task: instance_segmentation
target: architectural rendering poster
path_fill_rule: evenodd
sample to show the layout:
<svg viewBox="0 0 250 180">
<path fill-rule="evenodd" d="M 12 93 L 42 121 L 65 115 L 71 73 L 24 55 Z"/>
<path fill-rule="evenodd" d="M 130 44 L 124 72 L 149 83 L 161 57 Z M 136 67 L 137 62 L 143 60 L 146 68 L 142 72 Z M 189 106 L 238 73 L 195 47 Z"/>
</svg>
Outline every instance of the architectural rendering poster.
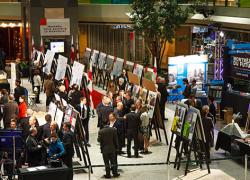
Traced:
<svg viewBox="0 0 250 180">
<path fill-rule="evenodd" d="M 153 69 L 149 68 L 145 68 L 144 71 L 144 78 L 149 79 L 147 80 L 155 81 L 155 79 Z"/>
<path fill-rule="evenodd" d="M 86 48 L 84 53 L 83 60 L 84 64 L 88 64 L 89 62 L 89 61 L 91 54 L 91 49 L 90 48 Z"/>
<path fill-rule="evenodd" d="M 114 63 L 112 74 L 117 77 L 120 76 L 123 68 L 124 59 L 118 58 L 116 58 L 116 61 Z"/>
<path fill-rule="evenodd" d="M 111 73 L 113 68 L 114 60 L 114 56 L 108 55 L 106 61 L 106 66 L 105 64 L 106 67 L 105 68 L 107 72 Z"/>
<path fill-rule="evenodd" d="M 57 63 L 57 67 L 55 79 L 58 80 L 64 79 L 66 71 L 67 65 L 67 61 L 69 60 L 65 57 L 61 55 L 59 55 Z"/>
<path fill-rule="evenodd" d="M 72 86 L 74 84 L 78 84 L 76 85 L 81 86 L 82 79 L 84 71 L 84 65 L 78 62 L 74 61 L 74 63 L 72 69 L 72 76 L 70 84 Z"/>
<path fill-rule="evenodd" d="M 71 117 L 72 115 L 73 109 L 74 108 L 70 105 L 66 107 L 65 111 L 64 122 L 70 122 Z"/>
<path fill-rule="evenodd" d="M 174 118 L 172 125 L 171 131 L 172 130 L 173 132 L 177 132 L 177 133 L 181 134 L 182 128 L 184 123 L 185 117 L 186 108 L 183 107 L 179 105 L 176 105 L 175 113 Z"/>
<path fill-rule="evenodd" d="M 133 62 L 127 61 L 126 62 L 124 69 L 125 69 L 130 72 L 133 72 L 134 64 Z"/>
<path fill-rule="evenodd" d="M 54 120 L 57 109 L 57 105 L 55 103 L 51 102 L 49 106 L 48 114 L 50 114 L 52 118 L 52 120 Z"/>
<path fill-rule="evenodd" d="M 181 90 L 184 90 L 184 86 L 182 80 L 187 77 L 190 82 L 194 79 L 198 82 L 202 82 L 198 84 L 203 84 L 206 80 L 207 76 L 206 77 L 207 70 L 208 56 L 206 55 L 191 55 L 189 56 L 183 56 L 169 57 L 169 64 L 168 68 L 169 70 L 169 83 L 174 85 L 177 84 L 182 86 Z"/>
<path fill-rule="evenodd" d="M 57 109 L 55 117 L 55 122 L 57 123 L 59 130 L 61 127 L 61 125 L 63 121 L 63 117 L 64 115 L 63 111 L 62 111 L 59 109 Z"/>
<path fill-rule="evenodd" d="M 138 75 L 140 79 L 142 77 L 143 67 L 142 65 L 136 64 L 135 65 L 133 71 L 133 73 L 137 75 L 137 77 Z"/>
<path fill-rule="evenodd" d="M 45 59 L 46 65 L 44 69 L 44 71 L 46 74 L 50 74 L 52 64 L 55 54 L 56 53 L 49 50 L 48 49 L 45 55 Z"/>
<path fill-rule="evenodd" d="M 191 109 L 189 109 L 186 116 L 183 130 L 183 137 L 188 138 L 186 139 L 192 140 L 195 129 L 196 122 L 197 120 L 197 113 Z"/>
<path fill-rule="evenodd" d="M 140 86 L 138 85 L 133 85 L 132 92 L 132 97 L 133 95 L 136 99 L 139 95 Z"/>
<path fill-rule="evenodd" d="M 101 70 L 103 70 L 105 67 L 107 54 L 106 54 L 102 52 L 100 52 L 98 60 L 98 68 Z"/>
<path fill-rule="evenodd" d="M 97 64 L 98 57 L 99 55 L 99 51 L 95 50 L 94 49 L 91 57 L 92 65 L 93 66 L 95 67 Z"/>
<path fill-rule="evenodd" d="M 148 110 L 149 114 L 149 118 L 153 118 L 154 111 L 156 103 L 157 95 L 157 93 L 152 91 L 149 91 L 147 100 L 149 107 L 149 112 Z"/>
<path fill-rule="evenodd" d="M 72 111 L 72 115 L 70 121 L 71 127 L 71 131 L 74 132 L 76 124 L 77 119 L 79 114 L 78 111 L 77 111 L 73 109 Z"/>
</svg>

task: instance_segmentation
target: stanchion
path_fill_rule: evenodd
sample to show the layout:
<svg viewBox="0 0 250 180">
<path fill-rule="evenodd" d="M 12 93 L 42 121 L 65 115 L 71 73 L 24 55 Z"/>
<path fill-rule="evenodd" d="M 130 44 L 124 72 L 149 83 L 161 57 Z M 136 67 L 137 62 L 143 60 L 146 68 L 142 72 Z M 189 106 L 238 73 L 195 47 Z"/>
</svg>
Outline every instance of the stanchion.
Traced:
<svg viewBox="0 0 250 180">
<path fill-rule="evenodd" d="M 247 166 L 248 160 L 248 156 L 249 155 L 245 154 L 245 180 L 247 180 L 247 168 L 248 170 Z"/>
<path fill-rule="evenodd" d="M 88 172 L 88 174 L 89 180 L 91 179 L 91 165 L 89 165 Z"/>
</svg>

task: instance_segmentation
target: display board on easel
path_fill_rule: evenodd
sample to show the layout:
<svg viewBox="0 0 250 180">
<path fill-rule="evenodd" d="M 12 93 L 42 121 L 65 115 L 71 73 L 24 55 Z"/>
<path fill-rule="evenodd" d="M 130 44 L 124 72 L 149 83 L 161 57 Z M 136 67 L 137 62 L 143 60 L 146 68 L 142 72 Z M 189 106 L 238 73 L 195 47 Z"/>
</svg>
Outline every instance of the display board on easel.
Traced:
<svg viewBox="0 0 250 180">
<path fill-rule="evenodd" d="M 140 84 L 140 80 L 139 78 L 136 74 L 132 74 L 134 73 L 128 71 L 127 73 L 129 82 L 131 84 L 138 85 L 139 87 Z"/>
<path fill-rule="evenodd" d="M 148 90 L 151 91 L 156 92 L 155 82 L 154 84 L 154 82 L 149 80 L 145 78 L 142 78 L 142 86 Z"/>
</svg>

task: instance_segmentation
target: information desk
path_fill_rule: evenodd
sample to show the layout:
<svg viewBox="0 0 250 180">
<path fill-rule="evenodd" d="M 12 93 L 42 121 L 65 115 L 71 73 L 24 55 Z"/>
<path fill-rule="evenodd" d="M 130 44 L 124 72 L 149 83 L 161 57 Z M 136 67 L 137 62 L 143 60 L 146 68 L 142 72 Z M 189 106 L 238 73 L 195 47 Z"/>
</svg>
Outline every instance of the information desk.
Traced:
<svg viewBox="0 0 250 180">
<path fill-rule="evenodd" d="M 20 168 L 19 171 L 18 180 L 72 180 L 72 169 L 69 168 L 65 165 L 61 166 L 63 167 L 53 168 L 49 166 L 41 166 L 29 168 Z"/>
<path fill-rule="evenodd" d="M 240 127 L 245 127 L 245 123 L 246 123 L 248 107 L 250 102 L 250 97 L 246 96 L 244 96 L 240 95 L 240 93 L 236 91 L 232 92 L 229 92 L 227 91 L 223 93 L 222 102 L 222 109 L 224 109 L 226 107 L 232 107 L 234 111 L 234 113 L 236 113 L 240 112 L 242 116 L 241 122 L 239 124 Z"/>
<path fill-rule="evenodd" d="M 10 85 L 8 81 L 9 80 L 4 79 L 0 79 L 0 90 L 4 89 L 8 89 L 6 90 L 10 91 Z"/>
</svg>

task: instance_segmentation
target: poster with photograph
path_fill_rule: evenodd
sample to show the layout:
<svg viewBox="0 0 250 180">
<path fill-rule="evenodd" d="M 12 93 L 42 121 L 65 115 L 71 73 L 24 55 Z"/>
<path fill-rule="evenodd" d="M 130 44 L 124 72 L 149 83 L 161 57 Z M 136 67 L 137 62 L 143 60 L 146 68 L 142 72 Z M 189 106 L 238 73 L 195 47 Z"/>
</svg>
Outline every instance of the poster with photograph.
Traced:
<svg viewBox="0 0 250 180">
<path fill-rule="evenodd" d="M 68 58 L 65 57 L 61 55 L 59 55 L 57 63 L 57 67 L 55 79 L 58 80 L 64 79 L 66 71 L 67 66 Z"/>
<path fill-rule="evenodd" d="M 149 114 L 149 118 L 153 118 L 155 106 L 156 105 L 157 93 L 152 91 L 149 91 L 147 100 L 149 107 L 149 112 L 148 110 Z"/>
<path fill-rule="evenodd" d="M 76 122 L 78 118 L 79 115 L 78 110 L 77 112 L 74 108 L 72 111 L 71 119 L 70 117 L 71 131 L 74 132 L 75 130 Z"/>
<path fill-rule="evenodd" d="M 188 108 L 187 114 L 185 120 L 183 131 L 183 137 L 188 138 L 186 139 L 192 140 L 195 129 L 195 127 L 197 119 L 197 113 L 190 108 L 189 110 Z"/>
<path fill-rule="evenodd" d="M 70 86 L 74 85 L 72 84 L 77 84 L 80 88 L 81 84 L 84 71 L 84 65 L 78 62 L 74 61 L 74 63 L 72 69 L 72 77 L 70 82 Z"/>
<path fill-rule="evenodd" d="M 171 129 L 172 131 L 177 133 L 180 134 L 181 134 L 181 132 L 183 127 L 184 121 L 185 123 L 185 118 L 186 108 L 177 104 L 176 106 L 174 118 Z"/>
<path fill-rule="evenodd" d="M 155 80 L 153 69 L 149 68 L 145 68 L 144 71 L 144 78 L 152 81 L 156 81 Z"/>
<path fill-rule="evenodd" d="M 51 102 L 49 106 L 48 114 L 50 114 L 52 118 L 52 120 L 54 120 L 57 109 L 57 105 L 55 103 Z"/>
<path fill-rule="evenodd" d="M 59 129 L 60 129 L 63 122 L 63 118 L 64 114 L 63 111 L 62 111 L 59 109 L 57 109 L 55 117 L 55 121 L 57 124 Z"/>
<path fill-rule="evenodd" d="M 88 64 L 89 62 L 89 61 L 91 54 L 91 49 L 90 48 L 86 48 L 84 53 L 83 60 L 84 64 Z"/>
<path fill-rule="evenodd" d="M 47 51 L 45 55 L 45 59 L 46 65 L 44 69 L 44 71 L 46 74 L 50 74 L 52 64 L 55 54 L 55 52 L 48 50 Z"/>
<path fill-rule="evenodd" d="M 147 91 L 148 93 L 147 89 L 143 88 L 141 88 L 140 96 L 145 104 L 146 101 L 147 99 Z"/>
<path fill-rule="evenodd" d="M 137 77 L 138 75 L 140 79 L 142 77 L 143 67 L 142 65 L 136 64 L 134 66 L 133 73 L 137 75 Z"/>
<path fill-rule="evenodd" d="M 133 62 L 128 61 L 127 60 L 124 68 L 126 71 L 133 72 L 134 64 Z"/>
<path fill-rule="evenodd" d="M 95 50 L 94 49 L 91 57 L 92 65 L 92 66 L 96 67 L 98 62 L 97 62 L 99 55 L 99 51 Z"/>
<path fill-rule="evenodd" d="M 114 56 L 108 55 L 106 61 L 106 63 L 105 68 L 107 72 L 111 73 L 113 68 L 114 60 Z"/>
<path fill-rule="evenodd" d="M 106 54 L 102 52 L 100 52 L 98 60 L 98 68 L 101 70 L 103 70 L 105 67 L 107 54 Z"/>
<path fill-rule="evenodd" d="M 132 96 L 137 99 L 139 95 L 140 86 L 138 85 L 133 85 L 132 92 Z"/>
<path fill-rule="evenodd" d="M 65 122 L 70 122 L 73 110 L 73 107 L 70 105 L 69 104 L 66 108 L 64 114 L 65 112 L 64 121 Z"/>
<path fill-rule="evenodd" d="M 117 77 L 121 75 L 123 67 L 124 59 L 118 58 L 116 58 L 116 61 L 114 63 L 112 74 Z"/>
<path fill-rule="evenodd" d="M 201 64 L 188 64 L 187 69 L 187 77 L 189 82 L 193 82 L 191 81 L 195 79 L 197 83 L 200 82 L 204 82 L 205 78 L 205 68 L 204 64 L 203 64 L 199 63 Z"/>
</svg>

